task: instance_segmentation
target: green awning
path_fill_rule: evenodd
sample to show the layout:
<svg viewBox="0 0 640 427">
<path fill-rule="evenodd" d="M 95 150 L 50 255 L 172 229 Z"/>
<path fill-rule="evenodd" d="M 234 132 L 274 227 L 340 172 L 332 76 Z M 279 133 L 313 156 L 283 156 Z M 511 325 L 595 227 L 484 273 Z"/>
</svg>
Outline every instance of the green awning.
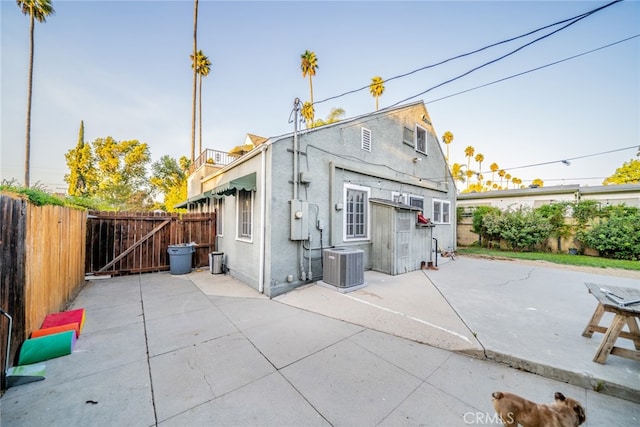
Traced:
<svg viewBox="0 0 640 427">
<path fill-rule="evenodd" d="M 188 204 L 198 202 L 207 198 L 209 196 L 205 193 L 203 193 L 196 196 L 189 198 L 185 201 L 178 204 L 173 207 L 178 208 L 183 208 L 188 206 Z"/>
<path fill-rule="evenodd" d="M 211 190 L 211 197 L 222 196 L 234 195 L 237 190 L 254 191 L 256 190 L 256 174 L 255 172 L 233 180 L 232 180 L 227 183 L 220 185 Z"/>
<path fill-rule="evenodd" d="M 189 203 L 194 203 L 208 198 L 219 199 L 225 196 L 234 195 L 237 190 L 256 191 L 256 174 L 255 172 L 230 181 L 224 184 L 219 185 L 213 189 L 192 197 L 185 201 L 174 206 L 177 208 L 187 207 Z"/>
</svg>

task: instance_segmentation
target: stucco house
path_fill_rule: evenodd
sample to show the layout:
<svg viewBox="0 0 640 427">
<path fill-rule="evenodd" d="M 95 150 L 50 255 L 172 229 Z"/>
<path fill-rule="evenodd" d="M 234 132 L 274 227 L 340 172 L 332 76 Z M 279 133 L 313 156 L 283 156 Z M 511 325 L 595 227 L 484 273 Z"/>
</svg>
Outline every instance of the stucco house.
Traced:
<svg viewBox="0 0 640 427">
<path fill-rule="evenodd" d="M 218 251 L 223 253 L 224 264 L 228 273 L 272 298 L 301 285 L 323 279 L 323 271 L 338 258 L 351 265 L 339 266 L 329 274 L 346 274 L 340 269 L 377 270 L 393 275 L 419 269 L 434 258 L 435 245 L 445 250 L 453 248 L 456 240 L 456 189 L 425 105 L 421 101 L 375 112 L 310 129 L 300 129 L 295 125 L 292 133 L 266 139 L 248 135 L 245 144 L 250 150 L 236 158 L 224 158 L 226 154 L 218 152 L 218 158 L 200 162 L 189 178 L 187 200 L 179 205 L 193 212 L 217 212 Z"/>
<path fill-rule="evenodd" d="M 491 206 L 503 209 L 525 206 L 533 208 L 556 202 L 573 202 L 581 200 L 595 200 L 605 205 L 614 204 L 624 204 L 631 206 L 640 207 L 640 184 L 605 185 L 593 186 L 582 186 L 577 185 L 552 186 L 483 192 L 479 193 L 464 193 L 458 195 L 458 206 L 464 207 L 483 206 Z"/>
<path fill-rule="evenodd" d="M 619 205 L 624 204 L 628 206 L 640 207 L 640 184 L 634 184 L 587 186 L 572 185 L 540 187 L 458 194 L 457 205 L 463 211 L 458 225 L 457 238 L 458 245 L 465 246 L 471 245 L 478 240 L 478 235 L 472 232 L 472 213 L 475 207 L 486 206 L 496 207 L 502 210 L 526 207 L 534 209 L 544 205 L 562 202 L 577 202 L 581 200 L 593 200 L 598 202 L 602 205 Z M 573 235 L 562 243 L 559 241 L 549 240 L 549 250 L 560 251 L 564 247 L 572 246 Z"/>
</svg>

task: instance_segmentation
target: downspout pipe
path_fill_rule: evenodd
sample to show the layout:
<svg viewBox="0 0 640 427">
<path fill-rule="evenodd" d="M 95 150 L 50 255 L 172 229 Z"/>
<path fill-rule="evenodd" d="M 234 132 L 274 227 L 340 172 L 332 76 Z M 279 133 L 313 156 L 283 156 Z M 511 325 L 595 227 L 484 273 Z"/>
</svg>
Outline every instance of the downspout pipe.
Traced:
<svg viewBox="0 0 640 427">
<path fill-rule="evenodd" d="M 261 151 L 261 183 L 260 187 L 261 195 L 260 211 L 261 225 L 261 233 L 260 241 L 261 239 L 259 254 L 259 278 L 258 289 L 260 293 L 264 293 L 265 271 L 266 237 L 266 191 L 267 187 L 266 182 L 267 178 L 266 163 L 266 151 L 269 147 L 263 145 Z"/>
<path fill-rule="evenodd" d="M 300 102 L 299 98 L 295 98 L 294 103 L 294 123 L 293 146 L 293 194 L 292 199 L 298 199 L 298 139 L 298 113 L 300 110 Z"/>
</svg>

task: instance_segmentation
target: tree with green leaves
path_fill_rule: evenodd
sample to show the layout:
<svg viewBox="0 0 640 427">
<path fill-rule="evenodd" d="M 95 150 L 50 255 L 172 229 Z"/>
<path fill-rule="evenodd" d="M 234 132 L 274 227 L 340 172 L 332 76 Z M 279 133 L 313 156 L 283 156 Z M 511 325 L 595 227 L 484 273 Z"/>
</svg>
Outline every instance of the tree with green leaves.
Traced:
<svg viewBox="0 0 640 427">
<path fill-rule="evenodd" d="M 379 97 L 383 94 L 385 90 L 384 81 L 381 76 L 374 76 L 369 86 L 370 91 L 371 95 L 375 98 L 376 106 L 376 112 L 379 108 Z"/>
<path fill-rule="evenodd" d="M 313 90 L 312 77 L 316 75 L 316 71 L 319 67 L 317 58 L 315 53 L 306 49 L 305 51 L 301 56 L 301 64 L 300 66 L 302 73 L 303 78 L 309 77 L 310 95 L 310 100 L 309 102 L 312 107 L 310 111 L 311 115 L 310 119 L 308 123 L 313 123 L 313 102 Z"/>
<path fill-rule="evenodd" d="M 326 120 L 321 119 L 315 120 L 311 127 L 315 127 L 313 128 L 320 126 L 333 123 L 340 121 L 345 114 L 345 110 L 339 107 L 335 107 L 331 109 L 331 110 Z"/>
<path fill-rule="evenodd" d="M 146 174 L 146 168 L 150 161 L 150 152 L 147 144 L 136 140 L 122 141 L 117 141 L 110 137 L 96 139 L 93 144 L 98 181 L 95 197 L 108 201 L 116 210 L 136 210 L 143 209 L 150 205 L 150 192 L 149 184 Z"/>
<path fill-rule="evenodd" d="M 151 167 L 151 172 L 150 183 L 154 194 L 162 193 L 164 197 L 163 202 L 159 207 L 164 210 L 170 212 L 177 211 L 176 205 L 187 198 L 187 174 L 189 163 L 188 159 L 184 155 L 178 161 L 167 155 L 161 157 L 158 161 L 153 163 Z"/>
<path fill-rule="evenodd" d="M 68 194 L 71 196 L 84 197 L 89 195 L 96 186 L 96 174 L 94 166 L 93 152 L 90 145 L 85 143 L 84 138 L 84 124 L 81 120 L 78 140 L 76 148 L 68 151 L 65 155 L 67 165 L 69 169 L 70 173 L 65 175 L 64 179 L 68 186 Z"/>
<path fill-rule="evenodd" d="M 618 184 L 636 184 L 640 183 L 640 160 L 636 159 L 633 159 L 629 161 L 624 163 L 621 167 L 617 168 L 613 175 L 607 178 L 603 181 L 603 185 Z"/>
<path fill-rule="evenodd" d="M 191 55 L 192 62 L 192 67 L 196 67 L 196 72 L 198 75 L 198 112 L 199 134 L 199 154 L 203 153 L 202 152 L 202 82 L 202 78 L 208 76 L 211 68 L 212 63 L 204 54 L 202 50 L 198 50 L 195 60 L 193 55 Z"/>
<path fill-rule="evenodd" d="M 77 171 L 83 171 L 86 181 L 86 187 L 83 193 L 78 196 L 88 199 L 92 199 L 106 209 L 119 210 L 146 210 L 152 206 L 152 191 L 145 171 L 150 161 L 150 152 L 147 144 L 136 140 L 124 141 L 117 141 L 110 137 L 98 138 L 91 144 L 79 144 L 65 155 L 70 172 L 64 179 L 72 188 L 73 177 L 79 175 Z"/>
<path fill-rule="evenodd" d="M 28 86 L 26 121 L 25 166 L 25 172 L 24 183 L 25 187 L 29 187 L 30 183 L 30 159 L 31 143 L 30 139 L 31 121 L 31 110 L 33 86 L 34 42 L 34 37 L 35 21 L 42 23 L 46 22 L 46 18 L 55 12 L 50 0 L 16 0 L 17 5 L 21 10 L 23 14 L 29 16 L 30 22 L 29 51 Z"/>
</svg>

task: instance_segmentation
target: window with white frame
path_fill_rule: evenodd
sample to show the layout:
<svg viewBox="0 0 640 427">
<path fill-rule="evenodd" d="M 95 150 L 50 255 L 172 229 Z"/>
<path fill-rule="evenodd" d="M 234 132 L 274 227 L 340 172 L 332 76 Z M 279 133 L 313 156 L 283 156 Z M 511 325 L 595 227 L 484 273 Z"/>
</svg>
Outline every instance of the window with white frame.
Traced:
<svg viewBox="0 0 640 427">
<path fill-rule="evenodd" d="M 370 188 L 349 184 L 345 184 L 344 189 L 344 240 L 363 240 L 368 238 L 369 228 L 369 210 L 368 201 L 370 194 Z"/>
<path fill-rule="evenodd" d="M 445 200 L 433 199 L 433 223 L 448 224 L 450 223 L 450 202 Z"/>
<path fill-rule="evenodd" d="M 409 198 L 409 205 L 418 208 L 424 213 L 424 199 L 422 196 L 418 196 L 410 195 Z"/>
<path fill-rule="evenodd" d="M 367 151 L 371 152 L 371 146 L 372 142 L 371 137 L 371 130 L 367 129 L 363 127 L 362 129 L 361 127 L 361 149 Z"/>
<path fill-rule="evenodd" d="M 221 236 L 223 236 L 223 211 L 224 199 L 222 198 L 218 198 L 220 199 L 215 199 L 215 205 L 214 203 L 216 215 L 216 235 Z"/>
<path fill-rule="evenodd" d="M 241 240 L 246 240 L 250 241 L 252 238 L 252 229 L 253 207 L 253 192 L 244 190 L 237 190 L 237 238 Z"/>
<path fill-rule="evenodd" d="M 424 154 L 427 154 L 427 130 L 423 128 L 416 124 L 415 139 L 415 150 Z"/>
</svg>

